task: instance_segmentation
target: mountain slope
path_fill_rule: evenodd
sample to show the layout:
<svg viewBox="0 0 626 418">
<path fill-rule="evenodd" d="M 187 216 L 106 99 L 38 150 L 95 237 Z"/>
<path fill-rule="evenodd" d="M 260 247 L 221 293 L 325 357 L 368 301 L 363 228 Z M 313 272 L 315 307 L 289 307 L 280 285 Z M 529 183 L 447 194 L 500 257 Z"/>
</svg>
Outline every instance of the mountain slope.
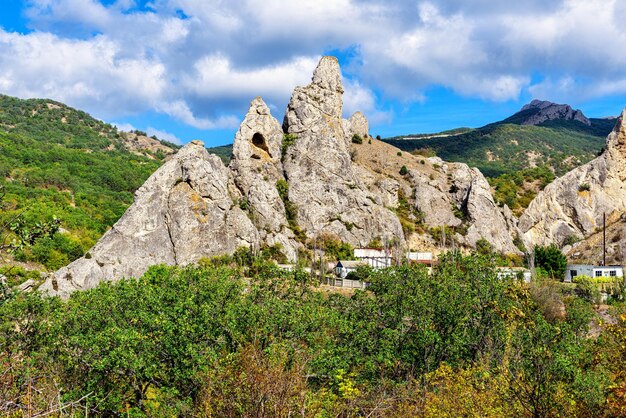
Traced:
<svg viewBox="0 0 626 418">
<path fill-rule="evenodd" d="M 493 177 L 513 173 L 522 169 L 540 166 L 547 166 L 557 175 L 561 175 L 570 170 L 593 159 L 602 149 L 606 137 L 611 131 L 615 123 L 615 119 L 588 119 L 580 111 L 571 109 L 569 105 L 560 105 L 543 101 L 533 101 L 511 117 L 473 130 L 455 135 L 406 136 L 390 138 L 385 141 L 406 151 L 419 153 L 429 149 L 445 160 L 463 162 L 479 168 L 486 176 Z"/>
<path fill-rule="evenodd" d="M 175 151 L 172 146 L 138 134 L 119 132 L 115 127 L 97 120 L 85 113 L 50 100 L 38 99 L 24 100 L 0 95 L 0 186 L 4 191 L 0 216 L 1 220 L 8 220 L 20 213 L 27 224 L 50 220 L 55 216 L 61 220 L 61 228 L 66 232 L 57 234 L 52 241 L 38 243 L 29 252 L 17 252 L 18 260 L 39 262 L 51 269 L 55 269 L 82 255 L 124 212 L 133 200 L 133 194 L 149 175 L 160 166 L 164 158 Z"/>
</svg>

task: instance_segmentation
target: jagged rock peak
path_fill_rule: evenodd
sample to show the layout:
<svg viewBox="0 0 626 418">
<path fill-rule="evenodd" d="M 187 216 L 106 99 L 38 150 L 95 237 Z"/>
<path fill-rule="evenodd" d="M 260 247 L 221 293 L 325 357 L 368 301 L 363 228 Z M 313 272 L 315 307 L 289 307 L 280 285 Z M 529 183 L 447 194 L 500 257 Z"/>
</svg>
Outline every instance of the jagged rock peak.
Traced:
<svg viewBox="0 0 626 418">
<path fill-rule="evenodd" d="M 251 101 L 248 113 L 255 113 L 259 115 L 270 115 L 270 111 L 268 107 L 261 97 L 257 96 Z"/>
<path fill-rule="evenodd" d="M 302 134 L 306 132 L 319 134 L 322 130 L 332 130 L 332 136 L 343 139 L 345 134 L 341 121 L 343 105 L 342 97 L 343 89 L 339 64 L 335 57 L 324 56 L 320 61 L 314 73 L 311 83 L 304 87 L 296 87 L 287 108 L 283 124 L 283 129 L 286 133 L 295 134 Z"/>
<path fill-rule="evenodd" d="M 320 87 L 334 92 L 343 93 L 344 91 L 341 79 L 341 73 L 339 64 L 337 58 L 332 56 L 323 56 L 321 59 L 317 67 L 314 72 L 312 82 Z"/>
<path fill-rule="evenodd" d="M 250 102 L 249 109 L 242 122 L 238 131 L 235 136 L 233 148 L 233 160 L 246 160 L 252 158 L 265 160 L 280 161 L 280 153 L 282 138 L 282 129 L 279 123 L 272 116 L 268 107 L 261 97 L 257 97 Z"/>
<path fill-rule="evenodd" d="M 582 111 L 572 109 L 572 107 L 566 104 L 557 104 L 549 101 L 545 101 L 534 99 L 528 104 L 522 107 L 521 111 L 535 110 L 536 112 L 528 117 L 521 123 L 524 125 L 537 125 L 550 120 L 573 120 L 578 121 L 587 125 L 592 125 L 588 118 L 584 115 Z"/>
<path fill-rule="evenodd" d="M 626 125 L 623 123 L 626 119 L 626 109 L 624 109 L 621 114 L 618 118 L 615 126 L 613 130 L 607 138 L 606 146 L 609 151 L 613 149 L 618 150 L 623 154 L 623 157 L 626 157 Z"/>
<path fill-rule="evenodd" d="M 258 232 L 244 212 L 233 200 L 239 198 L 235 186 L 231 184 L 230 173 L 217 156 L 209 154 L 201 141 L 193 141 L 181 148 L 174 158 L 162 165 L 135 193 L 135 201 L 118 221 L 85 256 L 60 269 L 40 287 L 41 291 L 66 297 L 73 291 L 93 288 L 103 281 L 114 281 L 126 277 L 138 277 L 154 264 L 184 265 L 196 262 L 201 258 L 233 252 L 240 246 L 256 245 L 258 241 Z"/>
</svg>

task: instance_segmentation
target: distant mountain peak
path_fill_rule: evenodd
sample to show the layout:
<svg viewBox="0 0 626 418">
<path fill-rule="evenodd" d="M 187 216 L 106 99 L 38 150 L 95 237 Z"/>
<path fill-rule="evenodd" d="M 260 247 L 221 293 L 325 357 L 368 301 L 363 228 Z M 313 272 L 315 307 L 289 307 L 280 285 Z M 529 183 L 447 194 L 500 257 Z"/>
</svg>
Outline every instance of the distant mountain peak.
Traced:
<svg viewBox="0 0 626 418">
<path fill-rule="evenodd" d="M 545 122 L 554 120 L 577 121 L 589 126 L 592 125 L 590 121 L 579 109 L 572 109 L 572 107 L 566 104 L 558 104 L 548 101 L 534 99 L 528 104 L 524 105 L 520 111 L 515 116 L 522 116 L 519 114 L 523 114 L 523 118 L 520 123 L 523 125 L 539 125 Z"/>
</svg>

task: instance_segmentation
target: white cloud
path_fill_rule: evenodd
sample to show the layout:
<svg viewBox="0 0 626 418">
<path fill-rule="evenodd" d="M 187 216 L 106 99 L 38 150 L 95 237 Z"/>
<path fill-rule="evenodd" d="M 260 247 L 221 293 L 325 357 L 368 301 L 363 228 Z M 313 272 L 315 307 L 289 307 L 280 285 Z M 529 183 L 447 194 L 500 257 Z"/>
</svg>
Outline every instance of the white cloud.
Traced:
<svg viewBox="0 0 626 418">
<path fill-rule="evenodd" d="M 286 100 L 295 86 L 309 84 L 312 72 L 321 56 L 309 57 L 297 57 L 289 61 L 273 65 L 247 69 L 239 69 L 234 67 L 228 57 L 219 54 L 203 57 L 194 64 L 194 72 L 185 78 L 183 84 L 190 91 L 200 96 L 217 97 L 240 97 L 247 99 L 260 95 L 270 99 L 277 99 Z"/>
<path fill-rule="evenodd" d="M 119 123 L 113 122 L 112 125 L 116 127 L 118 130 L 128 132 L 136 130 L 136 129 L 132 124 L 126 123 Z"/>
<path fill-rule="evenodd" d="M 149 126 L 146 130 L 147 135 L 150 136 L 156 136 L 158 139 L 168 141 L 175 144 L 182 145 L 182 141 L 177 137 L 175 135 L 165 131 L 160 130 L 150 127 Z"/>
<path fill-rule="evenodd" d="M 134 0 L 119 0 L 107 6 L 96 0 L 30 0 L 27 15 L 35 31 L 28 34 L 7 33 L 0 28 L 0 88 L 2 92 L 23 97 L 50 97 L 110 119 L 155 109 L 198 129 L 234 128 L 252 98 L 262 94 L 272 109 L 282 109 L 295 85 L 307 84 L 320 54 L 329 50 L 348 50 L 345 112 L 361 109 L 374 121 L 389 122 L 394 112 L 379 110 L 375 99 L 398 100 L 405 104 L 427 98 L 429 88 L 440 85 L 461 95 L 495 101 L 517 100 L 523 92 L 565 102 L 614 94 L 626 94 L 626 55 L 620 52 L 626 42 L 626 7 L 621 0 L 574 0 L 509 2 L 486 0 L 399 0 L 393 3 L 380 0 L 266 0 L 261 8 L 257 1 L 195 0 L 152 0 L 143 11 L 137 11 Z"/>
<path fill-rule="evenodd" d="M 390 122 L 392 118 L 392 112 L 380 110 L 377 106 L 377 101 L 373 92 L 369 89 L 363 86 L 357 81 L 349 80 L 344 80 L 343 111 L 343 117 L 348 118 L 357 111 L 361 111 L 368 119 L 370 123 L 376 124 Z"/>
<path fill-rule="evenodd" d="M 212 129 L 235 128 L 238 126 L 239 122 L 238 117 L 231 115 L 223 116 L 213 119 L 196 117 L 187 104 L 181 100 L 171 102 L 165 102 L 157 105 L 156 109 L 173 117 L 193 127 L 200 129 Z"/>
<path fill-rule="evenodd" d="M 4 32 L 0 28 L 0 74 L 11 83 L 3 83 L 8 87 L 5 93 L 21 97 L 48 97 L 89 110 L 97 110 L 98 117 L 145 110 L 146 104 L 152 104 L 161 98 L 167 87 L 164 65 L 155 60 L 136 58 L 118 58 L 120 46 L 101 35 L 88 40 L 73 40 L 63 39 L 51 34 L 37 32 L 25 35 Z"/>
</svg>

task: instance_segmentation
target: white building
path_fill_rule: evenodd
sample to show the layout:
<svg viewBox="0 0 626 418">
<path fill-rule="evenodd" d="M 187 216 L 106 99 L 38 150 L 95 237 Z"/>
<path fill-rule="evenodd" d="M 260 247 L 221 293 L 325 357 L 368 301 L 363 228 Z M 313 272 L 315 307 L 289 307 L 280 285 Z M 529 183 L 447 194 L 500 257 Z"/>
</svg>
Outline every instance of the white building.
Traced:
<svg viewBox="0 0 626 418">
<path fill-rule="evenodd" d="M 623 268 L 624 267 L 616 265 L 604 266 L 600 266 L 581 264 L 572 264 L 567 266 L 564 279 L 565 282 L 571 282 L 574 277 L 583 275 L 594 278 L 601 277 L 624 277 Z"/>
<path fill-rule="evenodd" d="M 393 265 L 393 259 L 392 252 L 390 251 L 381 250 L 368 248 L 355 248 L 354 251 L 354 257 L 358 260 L 365 263 L 369 266 L 373 268 L 384 268 L 389 267 Z"/>
</svg>

